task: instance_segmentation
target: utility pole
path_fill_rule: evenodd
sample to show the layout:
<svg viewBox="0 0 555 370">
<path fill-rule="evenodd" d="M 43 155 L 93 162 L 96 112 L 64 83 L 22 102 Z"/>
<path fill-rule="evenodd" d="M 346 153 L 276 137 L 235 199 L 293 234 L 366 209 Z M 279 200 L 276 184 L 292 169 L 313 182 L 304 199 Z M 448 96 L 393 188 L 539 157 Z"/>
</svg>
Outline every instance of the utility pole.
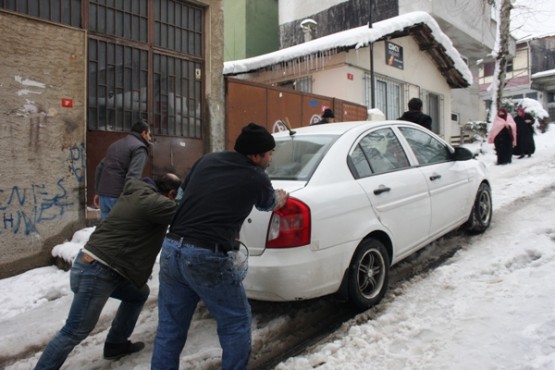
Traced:
<svg viewBox="0 0 555 370">
<path fill-rule="evenodd" d="M 371 99 L 371 109 L 375 108 L 375 92 L 374 71 L 374 67 L 373 46 L 373 42 L 371 41 L 369 42 L 370 62 L 370 83 L 371 89 L 370 87 Z M 369 0 L 369 29 L 373 28 L 372 27 L 372 0 Z"/>
</svg>

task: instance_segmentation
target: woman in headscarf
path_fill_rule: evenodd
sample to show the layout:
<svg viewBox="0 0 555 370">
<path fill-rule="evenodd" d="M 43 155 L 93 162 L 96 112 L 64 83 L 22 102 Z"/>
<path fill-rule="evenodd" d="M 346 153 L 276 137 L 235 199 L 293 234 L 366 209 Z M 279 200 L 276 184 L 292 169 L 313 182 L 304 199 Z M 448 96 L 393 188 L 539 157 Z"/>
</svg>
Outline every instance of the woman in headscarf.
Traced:
<svg viewBox="0 0 555 370">
<path fill-rule="evenodd" d="M 519 106 L 517 109 L 517 114 L 514 118 L 515 123 L 517 128 L 517 145 L 514 149 L 514 155 L 519 155 L 519 159 L 524 157 L 527 154 L 529 158 L 534 153 L 535 149 L 534 134 L 534 130 L 533 126 L 534 122 L 534 118 L 528 113 L 526 113 L 523 107 Z"/>
<path fill-rule="evenodd" d="M 494 120 L 488 136 L 488 143 L 494 144 L 497 156 L 497 164 L 499 165 L 511 163 L 513 152 L 513 147 L 516 146 L 517 140 L 517 136 L 516 125 L 511 115 L 508 115 L 505 108 L 500 108 Z"/>
</svg>

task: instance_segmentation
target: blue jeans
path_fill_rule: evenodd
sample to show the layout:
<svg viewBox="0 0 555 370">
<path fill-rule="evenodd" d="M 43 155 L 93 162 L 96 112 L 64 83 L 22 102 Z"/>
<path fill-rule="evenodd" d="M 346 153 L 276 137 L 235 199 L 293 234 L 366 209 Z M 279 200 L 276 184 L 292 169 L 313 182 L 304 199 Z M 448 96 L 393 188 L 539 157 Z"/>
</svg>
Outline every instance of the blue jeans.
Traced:
<svg viewBox="0 0 555 370">
<path fill-rule="evenodd" d="M 251 309 L 242 284 L 247 268 L 246 262 L 242 267 L 234 265 L 234 252 L 216 252 L 165 238 L 160 257 L 160 284 L 158 300 L 159 318 L 151 365 L 151 370 L 177 370 L 179 366 L 179 358 L 186 341 L 191 320 L 200 298 L 217 322 L 217 328 L 220 344 L 223 350 L 222 363 L 222 370 L 246 370 L 251 351 Z"/>
<path fill-rule="evenodd" d="M 97 323 L 102 310 L 109 297 L 115 298 L 122 301 L 119 307 L 106 339 L 106 343 L 124 343 L 132 333 L 142 308 L 150 292 L 148 285 L 138 288 L 129 281 L 113 270 L 98 262 L 87 263 L 81 260 L 83 254 L 81 250 L 76 257 L 70 272 L 70 285 L 74 295 L 72 304 L 64 326 L 53 338 L 46 347 L 37 364 L 35 369 L 59 369 L 75 346 L 88 336 Z"/>
<path fill-rule="evenodd" d="M 99 195 L 99 199 L 100 213 L 101 220 L 104 220 L 108 215 L 116 203 L 118 199 L 117 197 L 112 197 Z"/>
</svg>

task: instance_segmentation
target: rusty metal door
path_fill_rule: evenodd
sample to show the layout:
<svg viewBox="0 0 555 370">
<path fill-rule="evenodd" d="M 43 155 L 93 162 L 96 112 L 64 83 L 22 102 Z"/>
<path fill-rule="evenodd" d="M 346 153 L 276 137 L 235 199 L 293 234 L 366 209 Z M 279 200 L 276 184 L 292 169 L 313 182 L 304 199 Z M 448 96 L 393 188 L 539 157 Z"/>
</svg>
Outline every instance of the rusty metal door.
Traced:
<svg viewBox="0 0 555 370">
<path fill-rule="evenodd" d="M 168 172 L 172 172 L 183 178 L 190 170 L 195 161 L 203 155 L 205 150 L 203 140 L 178 137 L 158 136 L 153 136 L 153 142 L 149 151 L 149 158 L 142 176 L 156 176 Z M 87 161 L 87 205 L 92 206 L 92 201 L 95 194 L 95 173 L 96 167 L 100 161 L 104 156 L 109 145 L 115 141 L 127 135 L 128 133 L 99 131 L 88 131 L 86 139 Z"/>
</svg>

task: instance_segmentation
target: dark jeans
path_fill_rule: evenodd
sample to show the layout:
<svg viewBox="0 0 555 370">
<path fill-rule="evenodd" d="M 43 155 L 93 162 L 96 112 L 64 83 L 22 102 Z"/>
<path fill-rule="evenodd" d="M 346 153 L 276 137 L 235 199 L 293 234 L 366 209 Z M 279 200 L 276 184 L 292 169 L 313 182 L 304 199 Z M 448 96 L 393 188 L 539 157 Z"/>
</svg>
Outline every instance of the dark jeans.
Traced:
<svg viewBox="0 0 555 370">
<path fill-rule="evenodd" d="M 118 199 L 117 197 L 112 197 L 99 195 L 99 203 L 101 215 L 101 220 L 104 220 L 108 215 L 116 203 Z"/>
<path fill-rule="evenodd" d="M 223 352 L 221 369 L 226 370 L 243 370 L 247 367 L 251 350 L 251 310 L 242 283 L 248 264 L 234 264 L 235 252 L 216 252 L 166 238 L 164 242 L 160 258 L 160 286 L 158 300 L 159 320 L 154 345 L 151 370 L 177 370 L 179 366 L 179 356 L 185 344 L 191 320 L 200 299 L 203 301 L 209 311 L 216 320 L 219 339 Z"/>
<path fill-rule="evenodd" d="M 77 256 L 72 266 L 70 274 L 70 283 L 74 296 L 66 323 L 48 344 L 34 369 L 59 369 L 75 346 L 88 336 L 94 328 L 107 301 L 111 297 L 122 301 L 119 307 L 106 339 L 107 343 L 124 343 L 132 333 L 142 308 L 150 293 L 148 285 L 138 288 L 118 273 L 106 266 L 98 262 L 87 263 L 81 260 L 83 253 L 82 250 Z"/>
</svg>

